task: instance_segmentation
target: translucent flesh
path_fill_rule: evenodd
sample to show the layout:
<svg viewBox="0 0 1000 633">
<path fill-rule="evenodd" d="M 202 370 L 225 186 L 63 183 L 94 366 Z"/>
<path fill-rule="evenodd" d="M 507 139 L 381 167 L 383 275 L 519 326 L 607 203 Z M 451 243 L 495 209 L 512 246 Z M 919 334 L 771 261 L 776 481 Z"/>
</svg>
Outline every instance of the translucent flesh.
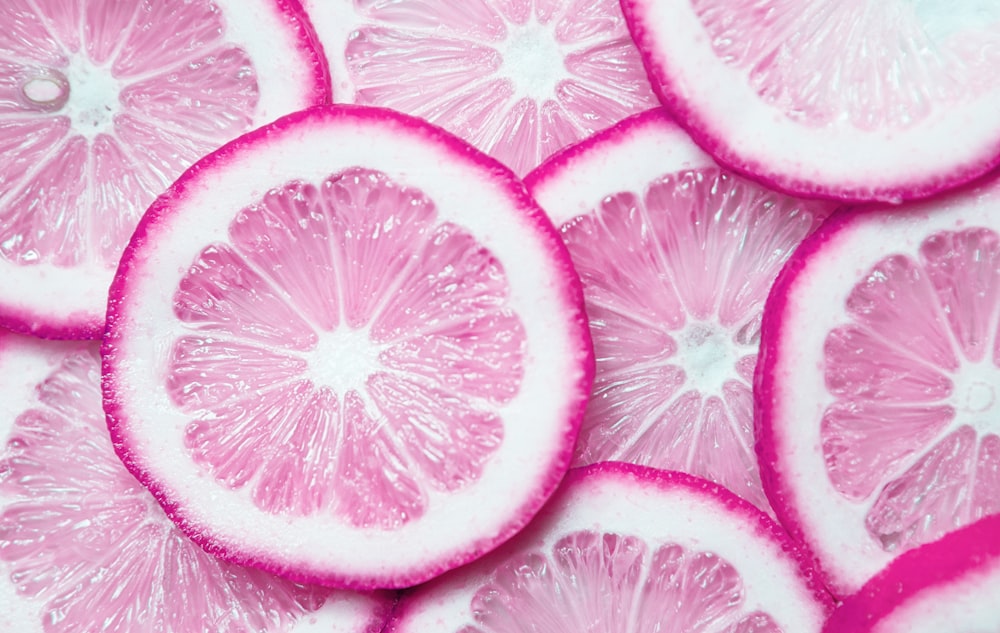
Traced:
<svg viewBox="0 0 1000 633">
<path fill-rule="evenodd" d="M 715 54 L 725 63 L 741 69 L 760 97 L 790 118 L 814 127 L 834 123 L 843 115 L 858 129 L 905 128 L 950 105 L 982 91 L 996 73 L 1000 35 L 997 9 L 980 2 L 959 6 L 938 2 L 905 2 L 897 0 L 858 0 L 836 3 L 813 0 L 691 0 L 692 6 L 706 30 Z"/>
<path fill-rule="evenodd" d="M 714 169 L 681 172 L 655 181 L 642 194 L 625 192 L 607 197 L 595 211 L 570 221 L 561 230 L 585 287 L 585 299 L 597 361 L 595 384 L 575 456 L 578 465 L 607 460 L 620 460 L 693 473 L 721 483 L 762 508 L 767 508 L 754 458 L 751 377 L 756 360 L 760 315 L 770 283 L 791 251 L 825 213 L 822 207 L 780 196 Z"/>
<path fill-rule="evenodd" d="M 1000 454 L 996 451 L 1000 443 L 996 393 L 1000 391 L 997 348 L 1000 343 L 1000 238 L 991 229 L 971 228 L 934 234 L 923 241 L 917 258 L 898 254 L 881 260 L 853 289 L 846 306 L 850 321 L 828 333 L 824 350 L 826 386 L 836 401 L 825 410 L 821 426 L 823 454 L 831 482 L 843 496 L 870 503 L 864 523 L 873 539 L 888 551 L 907 549 L 935 539 L 954 528 L 1000 510 Z"/>
<path fill-rule="evenodd" d="M 472 598 L 471 611 L 475 624 L 461 628 L 460 633 L 503 633 L 636 632 L 652 631 L 684 633 L 778 633 L 780 629 L 767 614 L 746 608 L 740 575 L 729 563 L 710 552 L 692 551 L 675 544 L 665 544 L 651 551 L 646 543 L 635 537 L 586 531 L 569 534 L 558 541 L 549 552 L 538 551 L 520 554 L 504 562 Z"/>
<path fill-rule="evenodd" d="M 59 367 L 37 388 L 38 404 L 19 416 L 0 456 L 0 487 L 6 499 L 0 510 L 0 565 L 25 600 L 37 600 L 40 629 L 54 633 L 141 633 L 159 631 L 287 631 L 299 617 L 322 606 L 328 590 L 303 586 L 220 561 L 189 541 L 164 514 L 149 493 L 128 473 L 114 453 L 106 429 L 100 394 L 100 360 L 96 353 L 81 352 L 67 356 Z"/>
<path fill-rule="evenodd" d="M 508 284 L 500 263 L 461 227 L 439 221 L 433 203 L 416 189 L 398 186 L 381 173 L 357 168 L 332 176 L 320 185 L 293 182 L 267 193 L 260 203 L 240 212 L 230 225 L 230 243 L 207 246 L 179 284 L 174 296 L 174 312 L 192 333 L 175 341 L 165 384 L 175 403 L 193 418 L 184 437 L 192 458 L 227 488 L 249 487 L 256 505 L 267 512 L 306 515 L 325 511 L 355 526 L 391 529 L 423 515 L 428 490 L 456 491 L 475 481 L 502 441 L 504 423 L 495 410 L 519 393 L 526 336 L 519 318 L 507 309 Z"/>
<path fill-rule="evenodd" d="M 656 105 L 638 55 L 629 37 L 617 2 L 605 0 L 354 0 L 355 9 L 367 22 L 351 36 L 344 53 L 359 103 L 390 107 L 425 118 L 450 130 L 524 175 L 557 150 L 633 114 Z M 563 59 L 562 68 L 553 67 L 549 58 L 533 64 L 531 55 L 554 46 Z M 527 59 L 515 64 L 512 49 L 514 40 L 526 50 Z"/>
<path fill-rule="evenodd" d="M 17 264 L 49 263 L 64 267 L 92 263 L 114 266 L 140 215 L 159 193 L 196 159 L 249 128 L 259 96 L 253 65 L 245 52 L 225 41 L 225 25 L 217 7 L 208 0 L 144 0 L 124 3 L 117 0 L 4 0 L 0 10 L 0 130 L 0 145 L 5 159 L 0 178 L 0 257 Z M 37 101 L 30 98 L 32 81 L 56 91 L 52 100 Z M 92 94 L 99 81 L 107 94 Z"/>
</svg>

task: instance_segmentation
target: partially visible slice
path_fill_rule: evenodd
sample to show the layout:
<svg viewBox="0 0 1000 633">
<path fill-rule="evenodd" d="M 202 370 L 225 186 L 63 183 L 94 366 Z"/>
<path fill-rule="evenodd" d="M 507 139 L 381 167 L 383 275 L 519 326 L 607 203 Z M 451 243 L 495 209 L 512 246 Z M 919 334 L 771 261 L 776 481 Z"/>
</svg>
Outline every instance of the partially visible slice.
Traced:
<svg viewBox="0 0 1000 633">
<path fill-rule="evenodd" d="M 831 616 L 823 629 L 824 633 L 939 633 L 943 631 L 967 632 L 1000 630 L 1000 611 L 997 607 L 997 598 L 1000 594 L 1000 516 L 991 516 L 949 534 L 939 540 L 903 554 L 864 586 L 860 591 L 844 600 Z"/>
<path fill-rule="evenodd" d="M 790 252 L 833 210 L 830 203 L 803 200 L 770 191 L 720 168 L 660 109 L 633 117 L 559 155 L 525 178 L 528 187 L 559 228 L 582 279 L 597 361 L 595 384 L 575 453 L 575 465 L 617 460 L 691 473 L 718 482 L 766 511 L 770 510 L 761 486 L 754 447 L 751 383 L 757 356 L 761 310 L 771 284 Z"/>
<path fill-rule="evenodd" d="M 111 633 L 221 631 L 232 633 L 375 633 L 381 629 L 390 606 L 387 596 L 358 594 L 296 584 L 256 570 L 242 568 L 216 559 L 188 540 L 168 519 L 150 494 L 125 469 L 115 455 L 105 425 L 100 393 L 100 361 L 96 344 L 49 342 L 0 332 L 0 436 L 5 444 L 0 451 L 0 630 L 22 633 Z"/>
<path fill-rule="evenodd" d="M 420 582 L 489 551 L 524 525 L 555 489 L 569 462 L 592 379 L 593 359 L 578 276 L 555 229 L 510 170 L 437 127 L 392 111 L 339 105 L 296 113 L 239 139 L 200 162 L 152 206 L 135 233 L 112 287 L 104 346 L 105 404 L 117 450 L 128 467 L 146 484 L 187 534 L 221 556 L 299 579 L 355 587 L 405 587 Z"/>
<path fill-rule="evenodd" d="M 330 100 L 329 75 L 312 30 L 296 0 L 85 0 L 4 0 L 0 5 L 0 191 L 0 324 L 21 332 L 55 338 L 99 338 L 103 328 L 107 289 L 122 251 L 141 214 L 159 193 L 197 159 L 242 133 L 285 114 Z"/>
<path fill-rule="evenodd" d="M 1000 122 L 995 105 L 1000 97 L 1000 5 L 994 2 L 953 3 L 934 1 L 872 0 L 829 2 L 822 0 L 622 0 L 623 11 L 659 98 L 703 147 L 723 164 L 778 188 L 802 195 L 844 199 L 897 201 L 927 196 L 970 180 L 1000 163 Z"/>
<path fill-rule="evenodd" d="M 1000 512 L 1000 265 L 1000 182 L 994 180 L 922 203 L 899 207 L 848 211 L 832 217 L 795 252 L 775 284 L 765 309 L 757 377 L 758 447 L 766 491 L 780 519 L 816 551 L 837 594 L 848 595 L 899 554 L 982 517 Z"/>
<path fill-rule="evenodd" d="M 420 117 L 444 127 L 504 163 L 522 176 L 557 150 L 656 103 L 637 52 L 627 32 L 618 0 L 303 0 L 329 58 L 339 101 L 388 107 Z"/>
<path fill-rule="evenodd" d="M 406 594 L 395 611 L 386 633 L 520 633 L 528 631 L 698 631 L 704 633 L 807 633 L 819 631 L 832 603 L 802 553 L 767 516 L 718 486 L 691 476 L 619 463 L 603 463 L 571 471 L 557 494 L 527 529 L 491 555 Z"/>
</svg>

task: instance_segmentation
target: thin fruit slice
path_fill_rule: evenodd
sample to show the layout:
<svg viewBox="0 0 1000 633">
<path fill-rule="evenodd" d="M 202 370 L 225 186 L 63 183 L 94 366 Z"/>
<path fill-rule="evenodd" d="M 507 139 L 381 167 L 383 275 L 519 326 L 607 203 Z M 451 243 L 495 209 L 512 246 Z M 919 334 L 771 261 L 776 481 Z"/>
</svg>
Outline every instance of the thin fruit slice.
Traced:
<svg viewBox="0 0 1000 633">
<path fill-rule="evenodd" d="M 751 382 L 757 354 L 761 313 L 771 283 L 791 251 L 832 211 L 830 203 L 805 201 L 767 190 L 716 166 L 661 109 L 634 117 L 558 155 L 526 178 L 527 186 L 561 231 L 583 283 L 597 361 L 595 384 L 576 449 L 575 465 L 615 460 L 692 473 L 723 485 L 761 508 L 769 510 L 760 482 L 754 449 Z"/>
<path fill-rule="evenodd" d="M 938 633 L 944 631 L 967 632 L 1000 630 L 1000 611 L 996 603 L 1000 590 L 1000 516 L 991 516 L 949 534 L 939 540 L 903 554 L 835 610 L 824 627 L 824 633 Z"/>
<path fill-rule="evenodd" d="M 657 103 L 627 29 L 617 0 L 304 0 L 304 4 L 323 43 L 334 77 L 338 100 L 394 108 L 443 126 L 523 175 L 559 149 Z"/>
<path fill-rule="evenodd" d="M 816 0 L 623 0 L 622 6 L 652 82 L 662 101 L 703 147 L 725 165 L 784 190 L 803 195 L 846 199 L 896 201 L 925 196 L 973 179 L 1000 162 L 1000 122 L 995 105 L 1000 95 L 997 79 L 1000 57 L 1000 4 L 992 2 L 943 3 L 930 1 L 874 0 L 846 3 Z"/>
<path fill-rule="evenodd" d="M 296 0 L 13 0 L 0 2 L 0 149 L 4 159 L 0 169 L 0 323 L 17 331 L 56 338 L 97 338 L 102 333 L 107 290 L 120 255 L 140 215 L 161 191 L 198 158 L 242 133 L 284 114 L 330 100 L 328 72 L 311 28 Z"/>
<path fill-rule="evenodd" d="M 4 443 L 0 460 L 0 630 L 22 633 L 111 633 L 223 631 L 230 633 L 276 633 L 280 632 L 373 633 L 380 631 L 391 604 L 386 596 L 357 594 L 295 584 L 254 569 L 242 568 L 210 556 L 183 535 L 156 504 L 152 496 L 125 469 L 113 451 L 101 407 L 100 362 L 97 343 L 52 342 L 0 332 L 0 436 Z"/>
<path fill-rule="evenodd" d="M 816 551 L 837 594 L 850 594 L 898 554 L 981 517 L 1000 512 L 1000 260 L 1000 184 L 995 180 L 942 197 L 897 208 L 858 209 L 833 216 L 796 251 L 777 280 L 765 309 L 757 377 L 758 449 L 766 491 L 782 522 Z"/>
<path fill-rule="evenodd" d="M 555 488 L 567 468 L 592 380 L 593 360 L 579 281 L 557 232 L 511 172 L 458 139 L 424 122 L 387 110 L 342 105 L 305 111 L 253 132 L 202 161 L 163 195 L 141 222 L 112 287 L 104 346 L 106 406 L 119 455 L 187 533 L 216 554 L 302 580 L 357 587 L 414 585 L 492 549 L 525 524 Z"/>
<path fill-rule="evenodd" d="M 603 463 L 571 471 L 557 494 L 526 530 L 489 556 L 404 595 L 392 617 L 386 633 L 454 632 L 459 633 L 519 633 L 531 631 L 697 631 L 703 633 L 806 633 L 818 631 L 833 604 L 801 553 L 775 522 L 724 489 L 688 475 L 619 463 Z"/>
</svg>

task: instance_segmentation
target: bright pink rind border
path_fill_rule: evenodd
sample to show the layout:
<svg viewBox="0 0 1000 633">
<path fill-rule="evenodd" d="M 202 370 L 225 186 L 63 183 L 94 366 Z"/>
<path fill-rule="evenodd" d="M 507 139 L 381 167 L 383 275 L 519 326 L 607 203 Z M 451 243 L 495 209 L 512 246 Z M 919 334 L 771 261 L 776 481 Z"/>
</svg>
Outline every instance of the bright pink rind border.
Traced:
<svg viewBox="0 0 1000 633">
<path fill-rule="evenodd" d="M 822 185 L 781 172 L 777 172 L 758 162 L 744 158 L 704 117 L 700 116 L 698 109 L 686 100 L 671 71 L 655 62 L 650 52 L 656 45 L 648 36 L 641 5 L 647 4 L 653 0 L 619 0 L 630 33 L 637 47 L 652 88 L 662 104 L 700 147 L 715 158 L 720 165 L 774 190 L 802 198 L 819 198 L 848 203 L 881 202 L 895 203 L 926 198 L 972 181 L 1000 166 L 1000 139 L 995 140 L 991 151 L 983 151 L 982 156 L 970 158 L 966 163 L 951 166 L 934 177 L 917 180 L 900 179 L 897 185 L 878 187 L 864 187 L 859 185 L 839 184 Z"/>
<path fill-rule="evenodd" d="M 557 487 L 568 468 L 594 377 L 594 351 L 584 310 L 582 285 L 558 232 L 524 187 L 522 182 L 505 166 L 442 129 L 414 117 L 383 108 L 339 104 L 315 107 L 294 113 L 236 139 L 194 164 L 152 205 L 141 220 L 124 253 L 110 289 L 105 333 L 102 349 L 102 388 L 106 415 L 115 450 L 127 469 L 149 490 L 180 529 L 205 550 L 225 560 L 256 568 L 300 582 L 355 589 L 402 588 L 412 586 L 480 557 L 517 533 L 542 506 Z M 505 185 L 528 227 L 540 235 L 564 284 L 552 290 L 559 292 L 567 314 L 575 315 L 566 325 L 576 346 L 582 374 L 564 416 L 566 421 L 561 450 L 556 451 L 542 481 L 536 482 L 535 491 L 498 533 L 484 536 L 458 554 L 443 560 L 431 561 L 420 568 L 395 574 L 352 575 L 330 570 L 292 568 L 285 562 L 269 556 L 256 557 L 226 547 L 207 529 L 190 521 L 184 509 L 143 465 L 141 456 L 132 453 L 128 438 L 129 419 L 115 389 L 122 370 L 116 349 L 126 337 L 132 276 L 140 276 L 147 244 L 155 244 L 158 228 L 172 216 L 174 202 L 185 197 L 189 185 L 225 166 L 233 157 L 280 134 L 294 132 L 299 125 L 348 119 L 385 120 L 409 129 L 450 150 L 456 159 L 477 164 L 494 180 Z"/>
<path fill-rule="evenodd" d="M 557 516 L 565 503 L 563 499 L 577 487 L 595 480 L 629 481 L 636 485 L 654 487 L 666 493 L 677 488 L 682 488 L 702 496 L 710 497 L 737 522 L 754 528 L 754 533 L 780 546 L 782 552 L 794 562 L 804 585 L 820 607 L 824 619 L 834 610 L 834 601 L 812 566 L 812 558 L 802 546 L 791 539 L 782 527 L 758 508 L 725 488 L 709 481 L 681 472 L 656 469 L 623 462 L 601 462 L 570 470 L 554 495 L 522 533 L 485 557 L 466 567 L 454 570 L 402 596 L 383 633 L 423 633 L 405 628 L 409 611 L 419 608 L 424 595 L 441 585 L 455 583 L 459 585 L 478 587 L 506 557 L 516 553 L 527 544 L 539 542 L 547 523 Z M 468 598 L 463 591 L 462 599 Z M 599 525 L 590 528 L 601 529 Z"/>
<path fill-rule="evenodd" d="M 990 564 L 1000 562 L 1000 515 L 993 515 L 949 533 L 939 540 L 905 552 L 870 580 L 857 592 L 843 601 L 829 618 L 823 629 L 823 633 L 863 633 L 873 630 L 881 620 L 921 593 L 953 582 Z M 996 619 L 1000 623 L 1000 609 Z"/>
</svg>

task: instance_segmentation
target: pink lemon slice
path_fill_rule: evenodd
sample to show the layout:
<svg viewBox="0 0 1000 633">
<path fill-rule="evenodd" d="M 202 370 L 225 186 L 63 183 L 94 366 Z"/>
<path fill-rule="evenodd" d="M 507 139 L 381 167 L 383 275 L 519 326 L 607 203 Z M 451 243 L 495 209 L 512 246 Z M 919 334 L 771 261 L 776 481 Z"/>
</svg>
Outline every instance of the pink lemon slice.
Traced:
<svg viewBox="0 0 1000 633">
<path fill-rule="evenodd" d="M 770 284 L 791 252 L 831 210 L 831 203 L 806 201 L 770 191 L 722 169 L 659 109 L 632 118 L 560 154 L 527 177 L 528 188 L 558 226 L 583 282 L 597 365 L 594 387 L 575 454 L 575 465 L 617 460 L 691 473 L 718 482 L 763 509 L 770 511 L 759 478 L 754 445 L 751 383 L 756 362 L 761 314 Z"/>
<path fill-rule="evenodd" d="M 961 3 L 880 1 L 841 3 L 818 0 L 623 0 L 622 6 L 652 82 L 661 99 L 701 145 L 722 163 L 781 189 L 804 195 L 861 200 L 899 200 L 925 196 L 971 179 L 1000 162 L 1000 122 L 995 105 L 1000 97 L 997 76 L 1000 60 L 1000 6 L 990 2 Z"/>
<path fill-rule="evenodd" d="M 521 528 L 551 494 L 567 467 L 592 380 L 592 352 L 578 279 L 558 234 L 511 172 L 440 129 L 391 111 L 344 106 L 305 111 L 249 134 L 200 162 L 151 207 L 132 240 L 112 287 L 104 355 L 106 407 L 119 455 L 187 533 L 217 555 L 303 580 L 359 587 L 399 587 L 418 583 L 486 552 Z"/>
<path fill-rule="evenodd" d="M 290 112 L 330 100 L 328 72 L 310 26 L 296 0 L 4 0 L 0 5 L 0 186 L 0 323 L 17 331 L 56 338 L 98 338 L 102 332 L 107 291 L 121 252 L 142 213 L 158 194 L 198 158 L 248 130 Z"/>
<path fill-rule="evenodd" d="M 967 632 L 1000 630 L 1000 610 L 997 606 L 997 598 L 1000 594 L 1000 516 L 991 516 L 949 534 L 939 540 L 903 554 L 869 582 L 856 594 L 846 599 L 831 616 L 824 627 L 824 633 L 939 633 L 943 631 Z"/>
<path fill-rule="evenodd" d="M 764 514 L 716 485 L 681 473 L 661 471 L 622 463 L 604 463 L 570 471 L 563 486 L 527 529 L 491 555 L 406 594 L 397 606 L 385 633 L 519 633 L 531 631 L 668 631 L 710 633 L 817 633 L 833 603 L 804 558 L 780 527 Z"/>
<path fill-rule="evenodd" d="M 329 60 L 338 100 L 393 108 L 438 124 L 523 174 L 559 149 L 657 103 L 616 0 L 305 0 L 303 4 L 315 25 Z"/>
<path fill-rule="evenodd" d="M 787 527 L 816 551 L 837 594 L 851 593 L 902 551 L 938 538 L 953 529 L 1000 510 L 1000 218 L 1000 186 L 994 181 L 918 204 L 846 212 L 832 217 L 797 250 L 777 280 L 765 309 L 756 392 L 759 413 L 758 448 L 765 487 L 774 508 Z"/>
<path fill-rule="evenodd" d="M 151 495 L 124 468 L 114 452 L 105 423 L 100 390 L 100 362 L 97 343 L 51 342 L 0 332 L 0 438 L 4 438 L 0 456 L 0 630 L 21 633 L 136 633 L 141 631 L 255 633 L 375 633 L 381 629 L 391 604 L 386 596 L 358 594 L 301 585 L 256 570 L 239 567 L 212 557 L 184 536 L 160 509 Z"/>
</svg>

